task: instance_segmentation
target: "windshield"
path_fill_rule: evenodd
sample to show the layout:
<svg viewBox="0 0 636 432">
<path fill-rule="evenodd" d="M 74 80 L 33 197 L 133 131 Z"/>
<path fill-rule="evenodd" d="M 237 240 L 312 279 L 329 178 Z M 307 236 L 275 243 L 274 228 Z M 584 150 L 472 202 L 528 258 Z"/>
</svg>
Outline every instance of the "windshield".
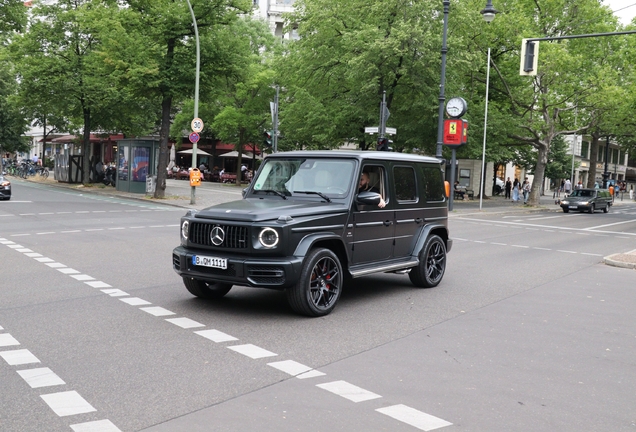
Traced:
<svg viewBox="0 0 636 432">
<path fill-rule="evenodd" d="M 595 194 L 595 192 L 590 190 L 575 190 L 568 196 L 573 197 L 593 197 Z"/>
<path fill-rule="evenodd" d="M 355 161 L 344 159 L 326 159 L 310 158 L 284 159 L 272 158 L 265 161 L 262 169 L 253 183 L 253 194 L 283 194 L 287 196 L 301 196 L 321 198 L 321 194 L 329 198 L 344 198 L 348 193 L 352 183 L 352 178 L 355 167 Z"/>
</svg>

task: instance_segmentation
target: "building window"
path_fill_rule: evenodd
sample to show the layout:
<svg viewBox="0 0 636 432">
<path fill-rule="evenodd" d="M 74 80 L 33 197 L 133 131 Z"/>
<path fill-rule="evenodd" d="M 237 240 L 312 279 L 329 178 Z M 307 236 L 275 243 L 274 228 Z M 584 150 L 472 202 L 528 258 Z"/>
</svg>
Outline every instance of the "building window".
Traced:
<svg viewBox="0 0 636 432">
<path fill-rule="evenodd" d="M 583 158 L 589 158 L 588 151 L 589 153 L 589 145 L 590 143 L 586 141 L 582 141 L 581 148 L 580 156 Z"/>
</svg>

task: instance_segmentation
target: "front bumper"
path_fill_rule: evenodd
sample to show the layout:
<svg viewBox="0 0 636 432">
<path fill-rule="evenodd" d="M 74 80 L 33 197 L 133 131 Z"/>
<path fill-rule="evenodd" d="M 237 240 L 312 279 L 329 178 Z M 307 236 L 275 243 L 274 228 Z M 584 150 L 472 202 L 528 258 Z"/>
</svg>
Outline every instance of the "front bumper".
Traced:
<svg viewBox="0 0 636 432">
<path fill-rule="evenodd" d="M 298 257 L 253 258 L 242 255 L 211 253 L 207 251 L 200 251 L 188 249 L 178 245 L 173 251 L 173 268 L 181 277 L 188 277 L 209 282 L 232 283 L 230 284 L 276 289 L 283 289 L 294 285 L 299 280 L 303 259 Z M 227 259 L 227 269 L 220 269 L 193 265 L 192 256 L 197 254 L 217 257 Z"/>
<path fill-rule="evenodd" d="M 5 199 L 6 199 L 11 197 L 11 189 L 4 189 L 4 187 L 0 186 L 0 198 Z"/>
<path fill-rule="evenodd" d="M 559 206 L 563 209 L 566 209 L 574 211 L 587 211 L 593 206 L 590 204 L 586 205 L 582 205 L 577 203 L 572 203 L 568 204 L 562 204 Z"/>
</svg>

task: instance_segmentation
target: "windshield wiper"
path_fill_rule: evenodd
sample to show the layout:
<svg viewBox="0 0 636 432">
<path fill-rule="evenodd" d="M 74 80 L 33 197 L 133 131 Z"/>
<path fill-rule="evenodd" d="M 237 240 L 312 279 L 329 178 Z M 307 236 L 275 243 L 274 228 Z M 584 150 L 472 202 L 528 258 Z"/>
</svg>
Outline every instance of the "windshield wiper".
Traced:
<svg viewBox="0 0 636 432">
<path fill-rule="evenodd" d="M 329 197 L 322 193 L 317 191 L 294 191 L 295 193 L 312 194 L 318 195 L 322 198 L 326 200 L 327 202 L 331 202 L 331 200 Z"/>
<path fill-rule="evenodd" d="M 270 189 L 259 189 L 261 190 L 256 190 L 253 192 L 270 192 L 275 194 L 281 197 L 285 200 L 288 198 L 282 193 L 278 191 Z"/>
</svg>

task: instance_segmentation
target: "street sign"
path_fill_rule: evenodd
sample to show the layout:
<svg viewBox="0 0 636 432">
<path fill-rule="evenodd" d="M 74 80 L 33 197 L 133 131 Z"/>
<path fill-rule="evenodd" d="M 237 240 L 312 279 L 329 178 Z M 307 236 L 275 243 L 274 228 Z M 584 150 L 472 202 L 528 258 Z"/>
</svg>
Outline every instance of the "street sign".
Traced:
<svg viewBox="0 0 636 432">
<path fill-rule="evenodd" d="M 386 134 L 395 135 L 396 135 L 397 131 L 397 129 L 395 128 L 386 127 L 385 130 Z"/>
<path fill-rule="evenodd" d="M 379 131 L 379 127 L 375 126 L 377 127 L 365 127 L 365 133 L 372 134 L 378 133 Z"/>
<path fill-rule="evenodd" d="M 198 133 L 202 131 L 204 126 L 204 125 L 203 121 L 199 118 L 196 118 L 192 120 L 191 124 L 191 128 L 193 131 L 194 132 Z"/>
<path fill-rule="evenodd" d="M 444 119 L 443 144 L 452 147 L 459 147 L 466 143 L 462 141 L 465 139 L 464 131 L 464 127 L 467 126 L 467 122 L 465 126 L 463 119 L 449 119 L 445 120 Z"/>
<path fill-rule="evenodd" d="M 198 133 L 194 132 L 192 132 L 189 136 L 189 141 L 192 143 L 196 143 L 199 141 L 200 137 Z"/>
</svg>

